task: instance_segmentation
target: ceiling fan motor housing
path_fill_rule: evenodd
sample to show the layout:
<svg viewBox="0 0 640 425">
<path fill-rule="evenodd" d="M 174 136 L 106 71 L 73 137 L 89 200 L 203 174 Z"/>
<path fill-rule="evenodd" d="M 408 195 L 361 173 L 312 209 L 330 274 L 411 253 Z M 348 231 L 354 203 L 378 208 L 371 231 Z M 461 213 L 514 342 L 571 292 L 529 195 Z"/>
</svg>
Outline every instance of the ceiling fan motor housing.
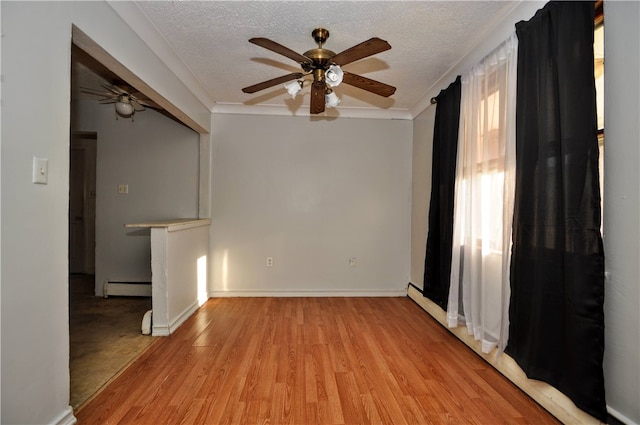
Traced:
<svg viewBox="0 0 640 425">
<path fill-rule="evenodd" d="M 331 59 L 337 54 L 330 50 L 322 48 L 322 46 L 329 36 L 329 31 L 323 28 L 317 28 L 313 30 L 312 35 L 319 47 L 307 51 L 302 55 L 312 60 L 311 64 L 306 64 L 308 69 L 304 69 L 307 72 L 313 71 L 315 81 L 324 81 L 324 72 L 328 69 L 331 64 Z M 322 72 L 318 72 L 318 70 L 322 70 Z"/>
</svg>

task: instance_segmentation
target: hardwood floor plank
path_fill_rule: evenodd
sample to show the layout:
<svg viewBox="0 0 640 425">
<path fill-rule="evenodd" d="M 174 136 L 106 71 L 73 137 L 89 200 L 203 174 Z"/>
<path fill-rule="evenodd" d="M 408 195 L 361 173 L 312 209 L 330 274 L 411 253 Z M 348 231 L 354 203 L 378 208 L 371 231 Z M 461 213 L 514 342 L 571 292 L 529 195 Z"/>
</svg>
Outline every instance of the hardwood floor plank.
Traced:
<svg viewBox="0 0 640 425">
<path fill-rule="evenodd" d="M 145 408 L 141 410 L 136 418 L 137 422 L 141 423 L 158 424 L 175 415 L 178 407 L 175 403 L 172 403 L 177 393 L 181 392 L 183 396 L 186 396 L 185 391 L 179 389 L 190 388 L 193 384 L 202 386 L 203 380 L 193 375 L 201 373 L 201 368 L 197 367 L 204 357 L 206 353 L 201 350 L 196 350 L 191 347 L 184 347 L 184 354 L 175 363 L 168 366 L 162 382 L 155 390 L 153 402 L 143 401 Z M 153 406 L 162 406 L 161 410 Z"/>
<path fill-rule="evenodd" d="M 336 383 L 339 396 L 342 413 L 345 424 L 358 424 L 365 425 L 370 423 L 365 411 L 354 375 L 352 372 L 338 372 L 336 375 Z"/>
<path fill-rule="evenodd" d="M 326 346 L 323 344 L 314 344 L 311 349 L 311 358 L 314 366 L 313 370 L 315 375 L 309 377 L 315 384 L 315 394 L 317 395 L 318 417 L 321 423 L 325 423 L 332 424 L 337 423 L 333 420 L 332 403 L 331 402 L 335 395 L 331 390 L 333 387 L 330 382 L 326 383 L 326 378 L 331 372 L 325 372 L 326 365 L 323 360 L 322 350 Z"/>
<path fill-rule="evenodd" d="M 323 424 L 318 416 L 318 402 L 309 402 L 311 403 L 306 403 L 305 408 L 305 423 L 311 425 L 318 425 Z"/>
<path fill-rule="evenodd" d="M 203 423 L 202 418 L 203 411 L 205 410 L 206 401 L 203 399 L 193 399 L 188 405 L 185 414 L 182 419 L 178 422 L 173 422 L 182 425 Z"/>
<path fill-rule="evenodd" d="M 138 406 L 132 406 L 132 407 L 128 409 L 124 416 L 118 421 L 118 425 L 124 425 L 128 424 L 135 423 L 135 419 L 139 413 L 142 407 Z"/>
<path fill-rule="evenodd" d="M 322 365 L 322 369 L 324 372 L 324 382 L 327 398 L 327 406 L 329 413 L 330 423 L 337 424 L 343 424 L 344 422 L 343 410 L 341 404 L 336 381 L 336 374 L 330 359 L 330 348 L 326 345 L 321 345 L 319 346 Z"/>
<path fill-rule="evenodd" d="M 81 410 L 76 415 L 79 424 L 294 424 L 344 425 L 389 424 L 497 424 L 501 423 L 558 424 L 556 420 L 433 320 L 408 298 L 225 298 L 210 300 L 171 336 L 162 338 Z"/>
<path fill-rule="evenodd" d="M 435 424 L 436 422 L 432 419 L 428 409 L 424 409 L 424 406 L 420 405 L 417 398 L 412 396 L 407 395 L 403 397 L 405 398 L 404 403 L 407 409 L 407 414 L 411 415 L 409 422 L 410 423 L 418 425 L 424 425 Z"/>
<path fill-rule="evenodd" d="M 369 423 L 373 425 L 379 425 L 385 423 L 382 418 L 377 409 L 376 404 L 372 395 L 370 394 L 365 394 L 361 396 L 361 400 L 366 417 Z"/>
<path fill-rule="evenodd" d="M 317 404 L 319 400 L 316 379 L 317 373 L 312 351 L 311 349 L 312 345 L 305 344 L 304 359 L 304 391 L 306 403 L 312 403 Z"/>
<path fill-rule="evenodd" d="M 527 423 L 534 424 L 543 422 L 548 417 L 549 413 L 536 403 L 533 408 L 529 409 L 529 398 L 517 387 L 512 383 L 509 385 L 504 385 L 502 381 L 503 376 L 492 373 L 490 370 L 479 370 L 475 373 L 483 378 L 492 390 L 499 394 L 508 404 L 513 409 L 512 414 L 514 418 L 518 419 L 518 423 Z M 525 410 L 527 411 L 527 415 L 521 414 Z M 518 397 L 521 393 L 525 397 Z M 525 418 L 522 420 L 519 419 L 521 417 Z"/>
<path fill-rule="evenodd" d="M 240 403 L 240 398 L 245 382 L 246 378 L 242 378 L 235 381 L 230 391 L 227 401 L 224 406 L 220 402 L 221 409 L 221 413 L 218 418 L 213 417 L 213 421 L 208 423 L 227 424 L 239 423 L 234 421 L 234 417 L 242 417 L 244 413 L 244 403 Z"/>
<path fill-rule="evenodd" d="M 271 399 L 270 424 L 279 425 L 285 423 L 285 417 L 289 418 L 288 417 L 288 413 L 290 410 L 290 405 L 288 410 L 286 407 L 286 388 L 285 384 L 275 382 L 272 388 Z"/>
<path fill-rule="evenodd" d="M 193 394 L 197 393 L 198 391 L 204 383 L 206 377 L 207 376 L 195 368 L 186 380 L 191 384 L 181 386 L 175 394 L 170 403 L 171 406 L 175 407 L 175 412 L 170 418 L 169 423 L 176 424 L 182 422 L 194 413 L 188 409 L 192 409 L 194 405 L 194 401 L 199 400 L 203 403 L 203 399 L 193 398 Z M 197 413 L 201 412 L 202 407 L 201 405 Z"/>
</svg>

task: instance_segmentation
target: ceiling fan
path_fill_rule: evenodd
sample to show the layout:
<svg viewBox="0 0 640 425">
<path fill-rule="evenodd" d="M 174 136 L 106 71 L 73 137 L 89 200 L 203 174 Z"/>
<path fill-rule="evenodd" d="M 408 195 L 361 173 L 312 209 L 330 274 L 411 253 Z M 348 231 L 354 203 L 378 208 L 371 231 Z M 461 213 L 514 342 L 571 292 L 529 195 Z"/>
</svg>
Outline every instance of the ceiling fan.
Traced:
<svg viewBox="0 0 640 425">
<path fill-rule="evenodd" d="M 329 36 L 329 31 L 322 28 L 313 29 L 312 36 L 319 47 L 300 54 L 276 42 L 266 38 L 253 38 L 248 41 L 252 43 L 287 57 L 299 63 L 303 72 L 292 73 L 243 88 L 243 93 L 254 93 L 290 81 L 285 87 L 293 97 L 302 89 L 305 82 L 303 76 L 312 75 L 311 90 L 310 114 L 318 114 L 324 112 L 326 107 L 335 107 L 340 101 L 331 88 L 338 85 L 342 82 L 387 98 L 395 92 L 396 88 L 392 86 L 355 74 L 344 71 L 340 67 L 375 54 L 391 49 L 389 42 L 376 37 L 370 39 L 345 50 L 337 54 L 322 47 Z"/>
<path fill-rule="evenodd" d="M 160 105 L 146 98 L 142 98 L 142 94 L 136 91 L 131 87 L 123 83 L 110 85 L 106 84 L 100 84 L 104 91 L 97 90 L 89 88 L 80 88 L 83 93 L 94 95 L 103 97 L 98 102 L 105 104 L 115 103 L 116 114 L 124 117 L 133 117 L 136 111 L 144 111 L 148 107 L 155 109 L 162 109 Z"/>
</svg>

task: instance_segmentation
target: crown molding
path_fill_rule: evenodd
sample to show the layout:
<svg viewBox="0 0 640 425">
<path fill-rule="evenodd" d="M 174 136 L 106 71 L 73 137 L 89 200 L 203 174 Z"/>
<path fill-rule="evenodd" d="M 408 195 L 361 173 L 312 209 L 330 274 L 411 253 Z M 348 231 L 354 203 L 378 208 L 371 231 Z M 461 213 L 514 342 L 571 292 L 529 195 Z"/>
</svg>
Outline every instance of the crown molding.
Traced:
<svg viewBox="0 0 640 425">
<path fill-rule="evenodd" d="M 436 97 L 439 92 L 435 92 L 435 90 L 431 90 L 431 91 L 417 102 L 410 110 L 410 114 L 413 120 L 414 119 L 428 108 L 434 106 L 431 102 L 431 98 Z"/>
<path fill-rule="evenodd" d="M 216 103 L 211 110 L 212 113 L 217 114 L 262 115 L 308 117 L 316 119 L 324 119 L 328 120 L 340 118 L 354 118 L 404 120 L 412 120 L 413 118 L 409 110 L 401 109 L 358 108 L 337 107 L 337 108 L 327 109 L 325 113 L 316 115 L 309 114 L 308 110 L 308 106 L 302 106 L 296 110 L 292 110 L 286 106 L 270 105 L 249 105 L 233 103 Z"/>
</svg>

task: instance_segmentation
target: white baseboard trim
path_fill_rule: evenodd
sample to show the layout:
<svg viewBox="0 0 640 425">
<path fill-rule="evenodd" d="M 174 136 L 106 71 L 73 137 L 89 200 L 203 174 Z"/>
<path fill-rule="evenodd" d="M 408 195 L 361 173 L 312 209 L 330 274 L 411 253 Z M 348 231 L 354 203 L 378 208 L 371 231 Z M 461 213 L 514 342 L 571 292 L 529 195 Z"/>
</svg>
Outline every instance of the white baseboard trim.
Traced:
<svg viewBox="0 0 640 425">
<path fill-rule="evenodd" d="M 314 291 L 279 290 L 257 291 L 253 290 L 243 291 L 208 291 L 208 298 L 238 297 L 403 297 L 407 296 L 407 291 L 405 287 L 397 290 L 389 290 L 385 291 L 377 290 L 346 290 Z"/>
<path fill-rule="evenodd" d="M 153 313 L 152 316 L 152 329 L 151 336 L 168 336 L 174 332 L 180 326 L 199 308 L 199 304 L 197 300 L 188 307 L 167 325 L 159 325 L 153 324 Z"/>
<path fill-rule="evenodd" d="M 627 425 L 638 425 L 638 423 L 632 420 L 616 410 L 607 405 L 607 411 L 609 414 L 611 416 L 623 423 Z"/>
<path fill-rule="evenodd" d="M 151 282 L 113 282 L 106 280 L 103 284 L 103 294 L 104 298 L 108 298 L 108 296 L 130 296 L 151 297 L 152 293 Z"/>
<path fill-rule="evenodd" d="M 199 306 L 198 301 L 196 300 L 172 321 L 169 325 L 169 329 L 172 334 L 176 329 L 180 326 L 194 313 L 198 310 Z"/>
<path fill-rule="evenodd" d="M 153 325 L 152 328 L 151 332 L 151 336 L 155 337 L 162 336 L 169 336 L 170 334 L 169 326 L 161 326 Z"/>
<path fill-rule="evenodd" d="M 580 409 L 564 394 L 545 382 L 528 379 L 515 360 L 505 353 L 498 359 L 495 350 L 488 354 L 483 354 L 481 350 L 481 344 L 472 337 L 468 335 L 466 327 L 460 326 L 448 329 L 446 312 L 422 294 L 418 289 L 409 284 L 408 296 L 427 312 L 431 316 L 502 374 L 564 424 L 600 424 L 600 421 Z"/>
<path fill-rule="evenodd" d="M 67 406 L 54 420 L 50 425 L 72 425 L 76 424 L 77 420 L 73 414 L 73 410 L 71 406 Z"/>
</svg>

